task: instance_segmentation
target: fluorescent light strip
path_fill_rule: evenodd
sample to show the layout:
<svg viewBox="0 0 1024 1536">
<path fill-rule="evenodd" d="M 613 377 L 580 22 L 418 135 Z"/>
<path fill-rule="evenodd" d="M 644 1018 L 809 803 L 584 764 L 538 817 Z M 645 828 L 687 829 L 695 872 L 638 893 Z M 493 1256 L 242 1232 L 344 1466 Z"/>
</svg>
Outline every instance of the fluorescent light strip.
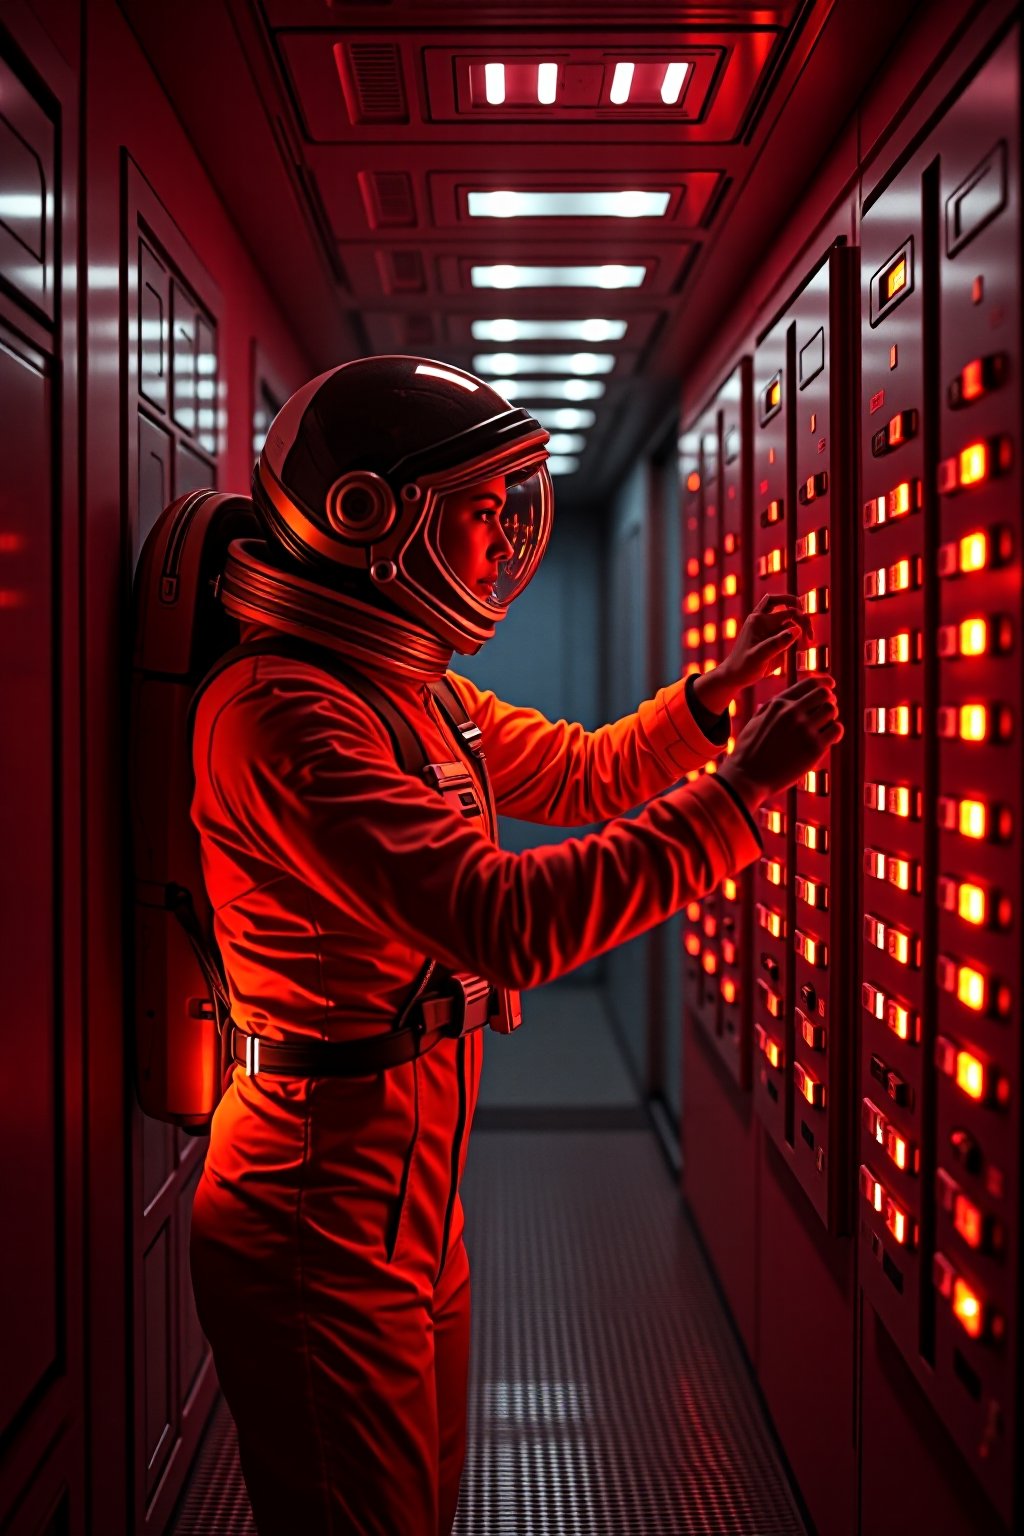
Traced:
<svg viewBox="0 0 1024 1536">
<path fill-rule="evenodd" d="M 665 216 L 670 200 L 670 192 L 633 190 L 577 192 L 500 190 L 496 191 L 469 191 L 467 195 L 468 214 L 473 218 L 609 217 L 636 218 Z"/>
<path fill-rule="evenodd" d="M 584 375 L 609 374 L 615 366 L 615 355 L 582 352 L 570 355 L 550 354 L 516 354 L 504 353 L 480 354 L 474 356 L 472 366 L 474 373 L 485 375 L 553 374 Z"/>
<path fill-rule="evenodd" d="M 594 411 L 584 408 L 580 409 L 571 407 L 553 408 L 540 407 L 530 412 L 546 430 L 561 430 L 568 431 L 589 429 L 595 424 L 596 416 Z"/>
<path fill-rule="evenodd" d="M 610 95 L 610 99 L 613 104 L 623 104 L 628 101 L 634 72 L 634 63 L 618 62 L 615 68 Z"/>
<path fill-rule="evenodd" d="M 538 101 L 542 104 L 552 104 L 556 101 L 558 73 L 558 63 L 545 62 L 538 65 L 538 83 L 537 87 Z"/>
<path fill-rule="evenodd" d="M 505 378 L 495 378 L 491 382 L 493 388 L 507 400 L 546 399 L 560 399 L 578 401 L 601 398 L 605 392 L 605 382 L 570 378 L 566 380 L 529 380 Z"/>
<path fill-rule="evenodd" d="M 662 101 L 667 105 L 672 105 L 678 102 L 689 67 L 687 62 L 674 62 L 667 65 L 661 91 Z"/>
<path fill-rule="evenodd" d="M 485 68 L 485 85 L 487 102 L 491 104 L 502 104 L 505 99 L 505 68 L 503 63 L 486 63 Z"/>
<path fill-rule="evenodd" d="M 471 283 L 473 287 L 510 289 L 520 287 L 595 287 L 609 289 L 624 287 L 641 287 L 647 272 L 645 266 L 608 264 L 600 266 L 518 266 L 503 264 L 495 266 L 472 266 L 471 271 Z"/>
<path fill-rule="evenodd" d="M 556 432 L 550 436 L 546 446 L 551 455 L 569 455 L 581 453 L 585 447 L 586 439 L 581 433 Z"/>
<path fill-rule="evenodd" d="M 548 458 L 546 465 L 549 473 L 553 476 L 573 473 L 579 469 L 579 459 L 575 457 L 555 455 Z"/>
<path fill-rule="evenodd" d="M 499 318 L 492 320 L 476 320 L 471 323 L 471 333 L 474 340 L 507 343 L 518 341 L 559 340 L 579 340 L 594 343 L 618 341 L 624 339 L 627 329 L 626 321 L 596 318 L 570 321 L 526 320 Z"/>
</svg>

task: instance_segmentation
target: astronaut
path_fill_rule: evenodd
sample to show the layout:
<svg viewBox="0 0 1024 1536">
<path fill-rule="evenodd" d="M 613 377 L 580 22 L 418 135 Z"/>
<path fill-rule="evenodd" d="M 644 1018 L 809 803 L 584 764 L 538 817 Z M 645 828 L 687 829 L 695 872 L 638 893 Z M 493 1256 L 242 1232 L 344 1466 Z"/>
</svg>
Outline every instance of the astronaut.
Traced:
<svg viewBox="0 0 1024 1536">
<path fill-rule="evenodd" d="M 716 774 L 676 783 L 727 745 L 731 696 L 769 672 L 810 623 L 792 596 L 764 600 L 744 624 L 731 656 L 712 672 L 671 683 L 627 717 L 592 732 L 504 702 L 448 668 L 454 651 L 471 655 L 489 639 L 541 562 L 553 519 L 544 429 L 482 381 L 448 364 L 412 357 L 376 357 L 338 366 L 297 391 L 274 420 L 254 471 L 253 496 L 267 539 L 233 544 L 221 583 L 221 601 L 261 652 L 234 661 L 211 680 L 195 711 L 193 817 L 231 998 L 235 1070 L 217 1110 L 192 1216 L 191 1267 L 197 1308 L 238 1433 L 242 1467 L 260 1536 L 448 1536 L 455 1517 L 465 1446 L 471 1291 L 459 1188 L 477 1096 L 486 1027 L 512 1028 L 517 990 L 539 986 L 649 929 L 751 862 L 761 849 L 753 817 L 764 796 L 795 781 L 841 737 L 831 679 L 808 679 L 781 693 L 749 723 Z M 543 825 L 605 824 L 600 832 L 513 856 L 496 846 L 496 811 Z M 404 771 L 382 712 L 332 670 L 331 659 L 365 678 L 415 734 L 434 777 Z M 409 1016 L 443 1024 L 407 1051 Z"/>
</svg>

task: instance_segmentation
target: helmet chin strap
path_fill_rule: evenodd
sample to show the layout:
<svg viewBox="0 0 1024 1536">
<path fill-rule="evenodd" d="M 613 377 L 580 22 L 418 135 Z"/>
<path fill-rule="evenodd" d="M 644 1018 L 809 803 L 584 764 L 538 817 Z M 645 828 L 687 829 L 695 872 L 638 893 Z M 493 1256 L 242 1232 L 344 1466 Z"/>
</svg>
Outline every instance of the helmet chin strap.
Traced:
<svg viewBox="0 0 1024 1536">
<path fill-rule="evenodd" d="M 451 646 L 407 617 L 376 607 L 343 590 L 328 588 L 271 563 L 271 547 L 257 540 L 244 539 L 231 542 L 217 592 L 225 610 L 241 622 L 256 623 L 323 645 L 349 658 L 356 667 L 408 680 L 431 682 L 445 675 L 453 653 Z"/>
</svg>

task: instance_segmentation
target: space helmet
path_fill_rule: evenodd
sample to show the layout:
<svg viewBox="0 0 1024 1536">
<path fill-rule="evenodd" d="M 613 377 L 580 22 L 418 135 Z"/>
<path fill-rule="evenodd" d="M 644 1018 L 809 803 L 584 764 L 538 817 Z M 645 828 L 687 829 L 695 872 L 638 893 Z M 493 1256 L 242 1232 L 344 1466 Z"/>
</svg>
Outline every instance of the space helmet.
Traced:
<svg viewBox="0 0 1024 1536">
<path fill-rule="evenodd" d="M 253 473 L 252 493 L 271 540 L 310 583 L 394 609 L 452 649 L 467 655 L 478 650 L 538 569 L 551 531 L 553 499 L 546 461 L 548 434 L 524 408 L 512 406 L 482 379 L 446 363 L 414 356 L 376 356 L 344 364 L 313 379 L 291 396 L 273 420 Z M 441 512 L 445 496 L 501 474 L 506 482 L 506 502 L 499 521 L 512 548 L 489 594 L 463 584 L 446 557 Z"/>
</svg>

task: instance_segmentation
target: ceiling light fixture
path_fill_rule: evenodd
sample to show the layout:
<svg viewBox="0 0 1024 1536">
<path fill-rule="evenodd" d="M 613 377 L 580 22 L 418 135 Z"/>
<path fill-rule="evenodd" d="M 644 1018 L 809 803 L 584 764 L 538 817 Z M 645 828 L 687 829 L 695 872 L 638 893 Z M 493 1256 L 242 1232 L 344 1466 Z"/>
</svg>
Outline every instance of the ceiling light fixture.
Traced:
<svg viewBox="0 0 1024 1536">
<path fill-rule="evenodd" d="M 616 360 L 613 354 L 579 353 L 569 355 L 547 354 L 518 354 L 504 353 L 478 354 L 473 358 L 472 367 L 475 373 L 486 376 L 491 375 L 547 374 L 590 375 L 611 373 Z"/>
<path fill-rule="evenodd" d="M 611 103 L 618 105 L 628 102 L 634 71 L 634 64 L 630 62 L 618 62 L 615 68 L 610 94 Z"/>
<path fill-rule="evenodd" d="M 471 283 L 473 287 L 510 289 L 520 287 L 597 287 L 607 289 L 623 287 L 641 287 L 647 270 L 643 265 L 561 266 L 521 266 L 503 264 L 492 266 L 472 266 L 471 271 Z"/>
<path fill-rule="evenodd" d="M 636 218 L 665 216 L 670 200 L 670 192 L 633 190 L 576 192 L 566 191 L 530 191 L 497 190 L 493 191 L 469 191 L 467 195 L 468 216 L 475 218 L 608 217 Z"/>
<path fill-rule="evenodd" d="M 667 65 L 661 91 L 662 101 L 667 105 L 672 105 L 678 102 L 689 67 L 687 62 L 672 62 Z"/>
<path fill-rule="evenodd" d="M 550 436 L 546 446 L 550 455 L 570 455 L 582 452 L 585 446 L 586 438 L 580 433 L 573 433 L 557 432 Z"/>
<path fill-rule="evenodd" d="M 552 104 L 556 101 L 558 73 L 558 64 L 549 62 L 538 64 L 537 96 L 540 104 Z"/>
<path fill-rule="evenodd" d="M 540 407 L 531 413 L 542 426 L 549 430 L 563 430 L 568 431 L 589 429 L 595 424 L 596 416 L 593 410 L 568 407 L 556 408 L 548 408 Z"/>
<path fill-rule="evenodd" d="M 605 392 L 605 382 L 578 379 L 556 380 L 528 380 L 509 378 L 494 378 L 491 386 L 507 400 L 545 399 L 586 400 L 601 398 Z"/>
<path fill-rule="evenodd" d="M 550 475 L 554 476 L 574 473 L 579 467 L 579 459 L 575 457 L 554 455 L 548 458 L 545 464 Z"/>
<path fill-rule="evenodd" d="M 486 63 L 485 68 L 485 84 L 487 101 L 491 104 L 502 104 L 505 99 L 505 68 L 503 63 Z"/>
<path fill-rule="evenodd" d="M 517 320 L 509 318 L 499 318 L 492 320 L 476 320 L 471 323 L 471 333 L 474 340 L 504 343 L 519 341 L 562 340 L 579 340 L 594 343 L 609 342 L 622 340 L 627 330 L 627 321 L 596 318 L 566 321 L 552 320 Z"/>
</svg>

